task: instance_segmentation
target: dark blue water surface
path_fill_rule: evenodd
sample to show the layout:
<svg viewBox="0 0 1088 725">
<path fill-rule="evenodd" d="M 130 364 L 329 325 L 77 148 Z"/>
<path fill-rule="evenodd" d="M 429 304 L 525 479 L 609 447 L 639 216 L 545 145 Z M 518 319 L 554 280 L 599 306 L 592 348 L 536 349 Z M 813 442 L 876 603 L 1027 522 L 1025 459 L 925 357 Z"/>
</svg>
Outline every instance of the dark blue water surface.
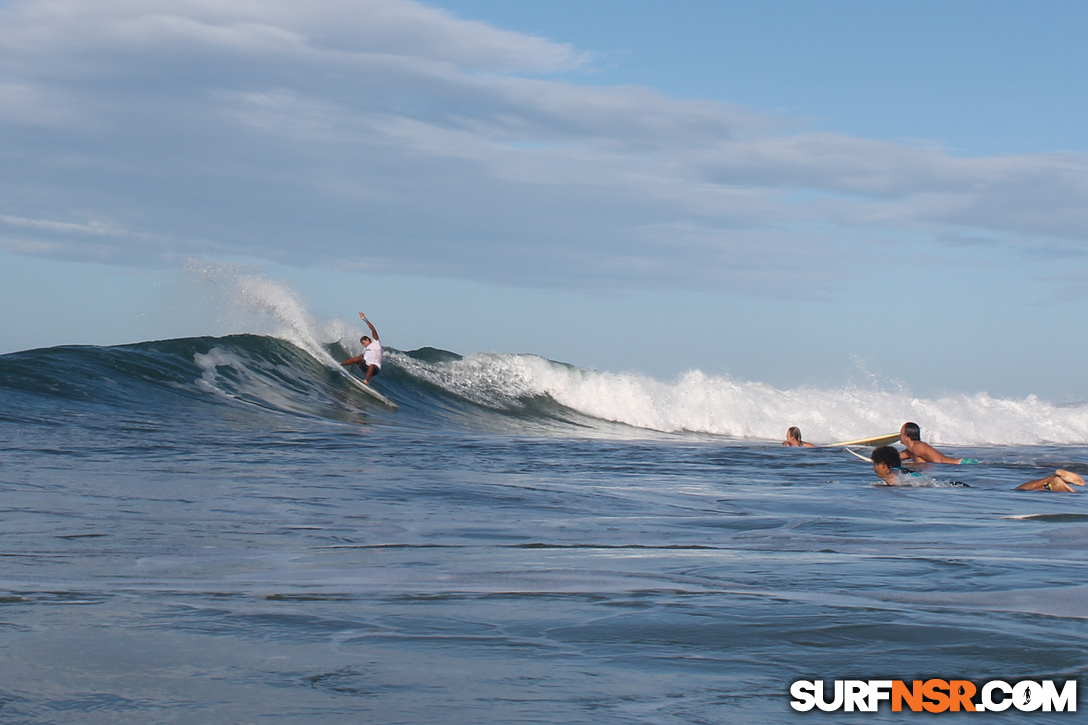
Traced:
<svg viewBox="0 0 1088 725">
<path fill-rule="evenodd" d="M 512 396 L 485 389 L 486 375 L 454 384 L 459 357 L 437 351 L 393 354 L 377 383 L 401 408 L 383 409 L 310 355 L 269 337 L 180 340 L 111 348 L 58 348 L 0 356 L 0 721 L 25 723 L 771 723 L 820 720 L 1020 722 L 1024 714 L 853 714 L 795 713 L 788 689 L 793 679 L 1083 679 L 1088 663 L 1088 496 L 1014 492 L 1014 485 L 1062 467 L 1088 474 L 1088 451 L 1081 445 L 964 447 L 955 452 L 983 460 L 980 466 L 935 467 L 917 488 L 878 488 L 867 465 L 838 449 L 788 450 L 766 440 L 644 430 L 598 419 L 542 395 Z"/>
</svg>

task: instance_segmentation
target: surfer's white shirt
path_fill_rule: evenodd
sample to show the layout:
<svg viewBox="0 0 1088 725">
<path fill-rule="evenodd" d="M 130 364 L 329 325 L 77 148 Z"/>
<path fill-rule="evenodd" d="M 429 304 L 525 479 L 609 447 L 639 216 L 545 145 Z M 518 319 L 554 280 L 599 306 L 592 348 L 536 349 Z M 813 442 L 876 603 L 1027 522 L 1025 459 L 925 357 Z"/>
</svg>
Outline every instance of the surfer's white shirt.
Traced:
<svg viewBox="0 0 1088 725">
<path fill-rule="evenodd" d="M 366 366 L 375 365 L 380 368 L 382 364 L 383 356 L 383 350 L 379 341 L 375 339 L 368 345 L 364 346 L 363 361 Z"/>
</svg>

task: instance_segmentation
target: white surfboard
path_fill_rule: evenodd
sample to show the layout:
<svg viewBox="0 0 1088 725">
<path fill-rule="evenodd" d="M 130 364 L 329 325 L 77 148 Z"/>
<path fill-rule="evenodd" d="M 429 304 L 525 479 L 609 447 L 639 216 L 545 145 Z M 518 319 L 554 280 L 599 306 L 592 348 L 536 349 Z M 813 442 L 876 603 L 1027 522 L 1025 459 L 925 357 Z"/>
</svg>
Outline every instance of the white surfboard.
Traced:
<svg viewBox="0 0 1088 725">
<path fill-rule="evenodd" d="M 900 437 L 899 433 L 892 434 L 859 439 L 829 444 L 821 447 L 843 447 L 855 445 L 856 446 L 866 446 L 877 447 L 891 444 L 899 441 Z"/>
<path fill-rule="evenodd" d="M 352 383 L 355 388 L 365 393 L 384 405 L 393 410 L 397 410 L 399 406 L 391 400 L 376 390 L 371 386 L 344 370 L 341 371 L 345 378 Z"/>
<path fill-rule="evenodd" d="M 861 454 L 846 446 L 845 450 L 856 457 L 864 461 L 871 463 L 871 457 Z"/>
</svg>

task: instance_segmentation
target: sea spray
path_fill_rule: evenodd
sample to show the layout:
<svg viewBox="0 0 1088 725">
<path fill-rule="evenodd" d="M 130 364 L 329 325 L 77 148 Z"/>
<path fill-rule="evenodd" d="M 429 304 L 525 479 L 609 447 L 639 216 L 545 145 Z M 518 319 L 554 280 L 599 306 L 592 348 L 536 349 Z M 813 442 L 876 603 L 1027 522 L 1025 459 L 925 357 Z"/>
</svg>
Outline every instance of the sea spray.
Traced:
<svg viewBox="0 0 1088 725">
<path fill-rule="evenodd" d="M 200 286 L 218 314 L 218 323 L 225 334 L 264 334 L 290 342 L 329 367 L 337 364 L 327 350 L 328 345 L 352 337 L 348 326 L 340 320 L 322 323 L 317 320 L 300 299 L 301 295 L 286 281 L 273 280 L 257 270 L 238 266 L 193 258 L 186 263 L 184 270 L 187 280 Z"/>
<path fill-rule="evenodd" d="M 927 441 L 957 445 L 995 445 L 1082 444 L 1088 442 L 1088 405 L 1058 406 L 1033 396 L 1018 400 L 994 398 L 985 393 L 948 395 L 937 399 L 921 399 L 902 389 L 888 391 L 873 387 L 778 389 L 760 382 L 748 382 L 692 371 L 669 383 L 632 373 L 602 372 L 549 361 L 539 356 L 490 353 L 469 355 L 459 360 L 431 363 L 398 356 L 398 364 L 413 374 L 475 403 L 503 409 L 519 401 L 546 395 L 561 405 L 589 417 L 662 432 L 694 432 L 748 439 L 781 440 L 790 425 L 800 426 L 807 440 L 820 443 L 894 432 L 907 420 L 919 422 Z"/>
</svg>

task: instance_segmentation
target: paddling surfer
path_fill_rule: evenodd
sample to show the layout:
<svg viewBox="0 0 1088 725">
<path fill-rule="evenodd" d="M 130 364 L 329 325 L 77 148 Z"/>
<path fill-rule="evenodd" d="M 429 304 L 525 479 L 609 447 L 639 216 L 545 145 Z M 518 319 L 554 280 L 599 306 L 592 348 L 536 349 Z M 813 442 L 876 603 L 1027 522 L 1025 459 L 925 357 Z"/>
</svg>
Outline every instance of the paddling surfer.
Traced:
<svg viewBox="0 0 1088 725">
<path fill-rule="evenodd" d="M 890 446 L 884 446 L 874 449 L 871 455 L 872 467 L 877 476 L 883 480 L 885 484 L 890 486 L 903 485 L 901 479 L 915 474 L 902 468 L 900 454 L 898 450 Z"/>
<path fill-rule="evenodd" d="M 906 449 L 900 453 L 902 459 L 911 459 L 917 463 L 971 464 L 978 462 L 974 459 L 968 458 L 953 458 L 943 454 L 930 445 L 920 440 L 920 426 L 913 422 L 905 422 L 901 428 L 900 435 L 900 442 Z"/>
<path fill-rule="evenodd" d="M 905 479 L 920 475 L 902 468 L 899 451 L 890 446 L 875 448 L 871 455 L 874 473 L 888 486 L 909 485 Z M 1067 470 L 1057 469 L 1054 474 L 1022 484 L 1014 489 L 1027 491 L 1040 490 L 1062 492 L 1075 492 L 1074 486 L 1085 486 L 1084 480 L 1077 474 Z"/>
<path fill-rule="evenodd" d="M 367 336 L 360 337 L 360 341 L 363 346 L 363 353 L 342 362 L 341 366 L 349 366 L 357 363 L 365 373 L 364 383 L 369 384 L 370 379 L 380 373 L 383 357 L 383 350 L 376 329 L 361 310 L 358 315 L 367 324 L 374 338 Z"/>
<path fill-rule="evenodd" d="M 871 457 L 873 471 L 886 485 L 891 486 L 918 485 L 910 483 L 911 478 L 917 481 L 924 481 L 928 478 L 922 473 L 903 468 L 899 450 L 891 446 L 882 446 L 873 450 Z M 967 484 L 957 481 L 945 481 L 945 485 L 968 488 Z"/>
<path fill-rule="evenodd" d="M 927 477 L 923 474 L 903 468 L 899 450 L 891 446 L 882 446 L 875 449 L 871 455 L 873 471 L 888 486 L 918 485 L 910 482 L 912 478 L 917 482 L 926 481 Z M 967 484 L 957 481 L 945 481 L 944 485 L 968 488 Z"/>
<path fill-rule="evenodd" d="M 1054 474 L 1045 478 L 1034 480 L 1017 487 L 1015 490 L 1039 490 L 1069 492 L 1075 492 L 1075 489 L 1069 484 L 1080 486 L 1085 486 L 1083 478 L 1077 474 L 1063 469 L 1057 469 Z"/>
</svg>

